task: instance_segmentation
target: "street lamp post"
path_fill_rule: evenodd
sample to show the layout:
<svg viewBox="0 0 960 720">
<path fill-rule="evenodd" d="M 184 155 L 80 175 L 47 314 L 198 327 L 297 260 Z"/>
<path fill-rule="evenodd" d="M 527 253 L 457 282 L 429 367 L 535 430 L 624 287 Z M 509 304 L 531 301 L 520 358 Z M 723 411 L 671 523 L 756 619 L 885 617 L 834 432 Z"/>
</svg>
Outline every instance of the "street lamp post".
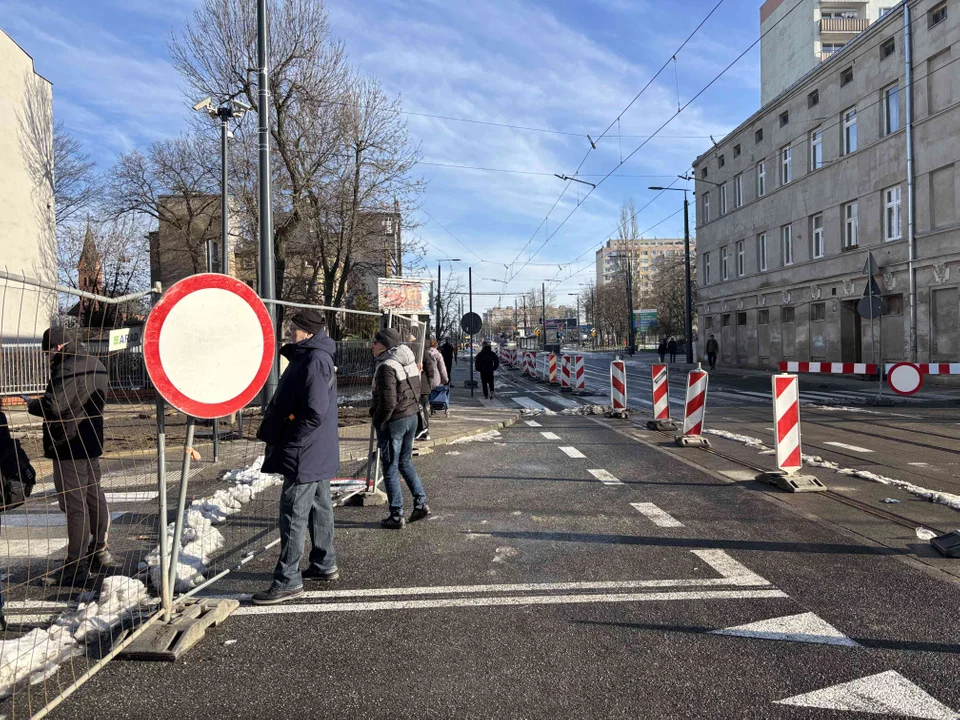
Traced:
<svg viewBox="0 0 960 720">
<path fill-rule="evenodd" d="M 264 301 L 276 300 L 275 259 L 274 255 L 273 238 L 272 195 L 270 159 L 269 93 L 267 0 L 257 0 L 257 18 L 258 126 L 259 216 L 259 255 L 260 295 Z M 278 380 L 277 363 L 273 362 L 263 389 L 262 404 L 266 407 L 276 390 Z M 278 307 L 273 305 L 268 308 L 274 323 L 277 319 Z"/>
<path fill-rule="evenodd" d="M 576 322 L 577 344 L 579 350 L 582 346 L 582 333 L 580 329 L 580 297 L 579 293 L 568 293 L 569 296 L 575 296 L 577 299 L 577 315 Z"/>
</svg>

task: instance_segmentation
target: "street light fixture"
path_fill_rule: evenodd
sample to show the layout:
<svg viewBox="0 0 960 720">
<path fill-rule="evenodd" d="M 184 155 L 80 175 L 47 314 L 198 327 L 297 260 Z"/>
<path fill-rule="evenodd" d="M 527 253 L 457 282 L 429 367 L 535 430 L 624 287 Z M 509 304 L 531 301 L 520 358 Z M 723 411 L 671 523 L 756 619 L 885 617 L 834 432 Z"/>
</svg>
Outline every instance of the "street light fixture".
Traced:
<svg viewBox="0 0 960 720">
<path fill-rule="evenodd" d="M 437 295 L 437 316 L 436 329 L 437 339 L 439 342 L 440 327 L 442 316 L 441 311 L 442 307 L 441 302 L 441 274 L 442 262 L 459 262 L 462 260 L 458 258 L 438 258 L 438 272 Z"/>
<path fill-rule="evenodd" d="M 691 260 L 690 253 L 689 206 L 686 188 L 677 188 L 658 186 L 650 186 L 649 189 L 655 191 L 679 191 L 684 193 L 684 239 L 685 261 L 685 325 L 686 347 L 686 363 L 693 364 L 692 302 Z M 683 176 L 679 176 L 683 179 L 690 179 Z"/>
<path fill-rule="evenodd" d="M 596 184 L 570 176 L 558 174 L 555 174 L 555 177 L 565 181 L 570 181 L 588 185 L 595 189 L 596 188 Z"/>
</svg>

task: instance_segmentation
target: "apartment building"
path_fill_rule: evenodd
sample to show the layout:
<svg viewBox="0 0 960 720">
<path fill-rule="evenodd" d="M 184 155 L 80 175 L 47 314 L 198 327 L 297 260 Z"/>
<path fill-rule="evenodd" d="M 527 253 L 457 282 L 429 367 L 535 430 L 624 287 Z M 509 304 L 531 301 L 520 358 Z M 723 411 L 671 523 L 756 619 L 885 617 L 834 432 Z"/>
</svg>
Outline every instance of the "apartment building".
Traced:
<svg viewBox="0 0 960 720">
<path fill-rule="evenodd" d="M 652 291 L 655 278 L 655 264 L 658 259 L 677 255 L 682 256 L 684 252 L 684 239 L 659 239 L 639 238 L 627 240 L 610 240 L 600 249 L 596 251 L 596 285 L 601 286 L 625 277 L 628 259 L 632 259 L 632 267 L 634 287 L 636 294 Z M 695 241 L 691 239 L 691 257 L 695 250 Z"/>
<path fill-rule="evenodd" d="M 849 43 L 898 3 L 893 0 L 766 0 L 760 10 L 761 38 L 761 103 L 766 104 L 801 77 Z"/>
<path fill-rule="evenodd" d="M 956 0 L 910 0 L 884 15 L 866 31 L 767 104 L 693 164 L 697 178 L 698 269 L 701 339 L 716 334 L 724 364 L 772 367 L 780 360 L 889 362 L 910 359 L 913 345 L 920 363 L 960 360 L 960 183 L 957 178 L 960 147 L 960 76 L 953 64 L 960 55 L 960 2 Z M 869 251 L 877 261 L 884 316 L 872 323 L 855 312 L 868 280 L 862 273 Z M 905 62 L 905 15 L 909 20 L 911 64 Z"/>
</svg>

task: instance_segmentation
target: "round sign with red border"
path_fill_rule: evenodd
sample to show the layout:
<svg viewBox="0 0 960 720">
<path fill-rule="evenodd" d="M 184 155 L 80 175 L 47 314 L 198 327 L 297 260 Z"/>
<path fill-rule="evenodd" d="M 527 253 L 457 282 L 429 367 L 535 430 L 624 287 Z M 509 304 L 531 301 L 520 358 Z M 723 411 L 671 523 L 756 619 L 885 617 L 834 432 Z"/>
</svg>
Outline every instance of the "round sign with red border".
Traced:
<svg viewBox="0 0 960 720">
<path fill-rule="evenodd" d="M 253 290 L 238 280 L 222 274 L 199 274 L 179 281 L 166 292 L 150 314 L 145 327 L 143 344 L 146 368 L 155 387 L 162 397 L 175 408 L 196 418 L 207 419 L 222 417 L 243 408 L 258 394 L 267 379 L 274 359 L 275 339 L 272 318 L 263 303 Z"/>
<path fill-rule="evenodd" d="M 891 389 L 896 393 L 902 395 L 912 395 L 919 391 L 923 383 L 923 376 L 919 367 L 915 364 L 908 362 L 901 362 L 894 365 L 890 370 L 888 374 L 888 383 Z"/>
</svg>

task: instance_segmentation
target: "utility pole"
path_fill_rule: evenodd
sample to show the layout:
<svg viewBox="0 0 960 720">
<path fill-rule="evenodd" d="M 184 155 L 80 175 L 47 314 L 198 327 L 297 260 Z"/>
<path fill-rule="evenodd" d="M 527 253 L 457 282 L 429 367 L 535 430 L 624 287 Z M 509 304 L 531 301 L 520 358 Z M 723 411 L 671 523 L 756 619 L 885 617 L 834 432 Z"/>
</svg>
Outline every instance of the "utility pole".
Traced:
<svg viewBox="0 0 960 720">
<path fill-rule="evenodd" d="M 517 300 L 515 297 L 514 308 L 514 328 L 513 337 L 516 342 L 518 335 L 518 305 Z"/>
<path fill-rule="evenodd" d="M 689 212 L 688 193 L 684 191 L 684 238 L 685 260 L 685 324 L 686 346 L 686 362 L 691 365 L 694 361 L 693 348 L 692 309 L 692 291 L 690 245 Z"/>
<path fill-rule="evenodd" d="M 471 397 L 473 397 L 475 384 L 474 375 L 474 335 L 470 334 L 470 385 Z M 469 311 L 471 315 L 473 314 L 472 299 L 472 266 L 468 270 L 469 298 Z"/>
<path fill-rule="evenodd" d="M 258 0 L 257 9 L 258 102 L 259 188 L 259 250 L 260 294 L 263 301 L 276 300 L 275 260 L 274 256 L 269 132 L 269 94 L 267 58 L 268 43 L 267 34 L 267 0 Z M 263 389 L 262 402 L 265 407 L 275 393 L 278 380 L 275 345 L 273 362 Z M 268 303 L 268 310 L 276 326 L 278 307 Z"/>
<path fill-rule="evenodd" d="M 632 264 L 632 258 L 627 250 L 626 261 L 626 287 L 628 320 L 628 342 L 630 355 L 633 355 L 635 351 L 636 339 L 635 335 L 633 305 Z M 626 240 L 623 244 L 626 245 Z"/>
<path fill-rule="evenodd" d="M 229 274 L 229 261 L 228 246 L 229 224 L 228 191 L 228 139 L 229 131 L 228 127 L 229 115 L 225 112 L 220 114 L 221 129 L 221 254 L 220 273 Z"/>
<path fill-rule="evenodd" d="M 542 283 L 541 325 L 542 339 L 542 349 L 545 350 L 546 342 L 546 316 L 545 293 L 545 283 Z"/>
</svg>

